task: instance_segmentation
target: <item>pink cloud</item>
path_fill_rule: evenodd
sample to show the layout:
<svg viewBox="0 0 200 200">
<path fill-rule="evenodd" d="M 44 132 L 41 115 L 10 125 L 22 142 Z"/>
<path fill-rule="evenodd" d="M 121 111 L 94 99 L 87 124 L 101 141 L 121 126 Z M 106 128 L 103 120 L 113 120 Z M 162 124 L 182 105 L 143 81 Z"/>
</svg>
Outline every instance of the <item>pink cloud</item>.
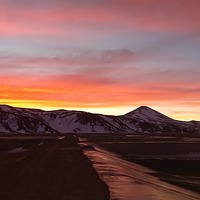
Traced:
<svg viewBox="0 0 200 200">
<path fill-rule="evenodd" d="M 66 56 L 65 54 L 61 57 L 37 57 L 7 56 L 1 56 L 0 61 L 0 68 L 3 68 L 2 74 L 9 74 L 7 73 L 13 74 L 17 73 L 26 74 L 38 74 L 43 71 L 49 74 L 53 73 L 57 74 L 64 73 L 86 73 L 91 74 L 92 72 L 97 73 L 98 77 L 102 72 L 107 71 L 105 72 L 111 71 L 111 72 L 115 71 L 123 65 L 126 65 L 126 63 L 134 62 L 136 60 L 140 57 L 137 53 L 127 49 L 118 49 L 116 50 L 104 50 L 100 51 L 94 50 L 80 50 L 66 51 Z"/>
<path fill-rule="evenodd" d="M 84 2 L 76 1 L 70 4 L 66 3 L 66 4 L 61 1 L 55 1 L 54 6 L 48 6 L 47 4 L 41 5 L 38 2 L 36 7 L 24 4 L 23 3 L 20 7 L 12 2 L 8 4 L 4 2 L 5 5 L 0 8 L 0 18 L 1 16 L 0 31 L 1 35 L 38 35 L 63 36 L 68 35 L 68 37 L 87 37 L 88 33 L 91 36 L 95 34 L 100 36 L 103 32 L 108 34 L 108 30 L 112 32 L 119 30 L 123 28 L 133 31 L 138 30 L 163 31 L 183 33 L 200 32 L 200 11 L 199 13 L 200 3 L 196 0 L 178 0 L 174 1 L 170 0 L 166 1 L 152 0 L 145 0 L 141 1 L 135 0 L 119 0 L 115 1 L 103 1 L 94 3 L 90 2 Z"/>
</svg>

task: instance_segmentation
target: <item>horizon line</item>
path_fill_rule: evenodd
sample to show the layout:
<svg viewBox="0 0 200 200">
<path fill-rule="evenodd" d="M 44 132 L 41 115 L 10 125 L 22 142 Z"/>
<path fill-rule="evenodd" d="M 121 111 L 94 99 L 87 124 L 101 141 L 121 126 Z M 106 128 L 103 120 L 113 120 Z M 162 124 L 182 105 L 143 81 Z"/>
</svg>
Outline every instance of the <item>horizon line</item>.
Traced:
<svg viewBox="0 0 200 200">
<path fill-rule="evenodd" d="M 193 121 L 200 121 L 198 120 L 191 119 L 189 120 L 184 120 L 176 119 L 155 109 L 150 106 L 143 105 L 139 106 L 134 109 L 124 113 L 125 114 L 107 114 L 96 112 L 91 112 L 86 110 L 72 109 L 61 108 L 55 109 L 51 108 L 53 109 L 48 109 L 32 107 L 27 107 L 15 106 L 7 104 L 0 104 L 0 108 L 1 106 L 5 106 L 13 108 L 24 109 L 35 110 L 39 110 L 45 112 L 63 111 L 82 112 L 93 114 L 109 116 L 122 116 L 134 111 L 140 108 L 144 107 L 152 110 L 172 119 L 178 121 L 188 122 Z"/>
</svg>

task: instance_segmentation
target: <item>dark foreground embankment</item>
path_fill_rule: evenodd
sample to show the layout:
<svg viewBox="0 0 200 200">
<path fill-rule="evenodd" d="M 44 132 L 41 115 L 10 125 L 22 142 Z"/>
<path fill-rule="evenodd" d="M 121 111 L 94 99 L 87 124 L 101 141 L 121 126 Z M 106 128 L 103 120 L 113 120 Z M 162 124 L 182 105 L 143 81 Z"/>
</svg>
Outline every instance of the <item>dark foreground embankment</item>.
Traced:
<svg viewBox="0 0 200 200">
<path fill-rule="evenodd" d="M 104 200 L 109 199 L 109 193 L 108 188 L 104 182 L 99 178 L 91 163 L 84 155 L 81 149 L 79 148 L 77 139 L 72 136 L 67 136 L 67 137 L 58 139 L 58 138 L 47 137 L 41 138 L 23 138 L 11 139 L 9 140 L 0 138 L 0 199 L 9 200 L 14 200 L 18 199 L 23 200 L 90 200 L 88 199 L 97 200 Z M 31 148 L 31 150 L 27 149 Z"/>
</svg>

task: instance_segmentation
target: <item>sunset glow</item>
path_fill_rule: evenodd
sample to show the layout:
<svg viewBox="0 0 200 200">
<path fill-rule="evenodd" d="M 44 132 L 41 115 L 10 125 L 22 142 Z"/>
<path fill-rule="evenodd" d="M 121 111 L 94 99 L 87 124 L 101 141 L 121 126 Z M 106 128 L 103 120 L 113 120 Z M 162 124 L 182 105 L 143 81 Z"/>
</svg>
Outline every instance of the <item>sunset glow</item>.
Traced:
<svg viewBox="0 0 200 200">
<path fill-rule="evenodd" d="M 200 120 L 200 19 L 200 0 L 113 0 L 108 1 L 102 0 L 90 0 L 84 1 L 80 0 L 68 1 L 57 0 L 29 1 L 1 0 L 0 5 L 0 88 L 0 104 L 6 104 L 14 106 L 50 110 L 60 109 L 75 110 L 83 110 L 96 113 L 120 115 L 130 111 L 141 105 L 149 106 L 175 119 L 188 120 Z"/>
</svg>

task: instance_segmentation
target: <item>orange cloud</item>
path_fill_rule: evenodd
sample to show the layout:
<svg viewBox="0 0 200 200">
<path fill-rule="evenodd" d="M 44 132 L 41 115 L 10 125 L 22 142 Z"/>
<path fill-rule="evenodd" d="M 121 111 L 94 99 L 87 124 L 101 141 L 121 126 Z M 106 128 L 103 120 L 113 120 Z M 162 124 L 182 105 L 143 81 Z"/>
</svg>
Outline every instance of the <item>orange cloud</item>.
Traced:
<svg viewBox="0 0 200 200">
<path fill-rule="evenodd" d="M 196 105 L 200 106 L 197 100 L 200 95 L 199 89 L 194 85 L 187 86 L 175 83 L 156 85 L 158 83 L 146 85 L 125 85 L 117 83 L 104 84 L 100 81 L 90 80 L 85 77 L 78 76 L 72 78 L 68 76 L 49 77 L 44 79 L 41 77 L 21 76 L 15 77 L 4 77 L 3 80 L 7 80 L 7 85 L 5 84 L 0 90 L 0 103 L 6 103 L 17 106 L 24 105 L 27 107 L 36 107 L 53 109 L 58 108 L 67 108 L 65 109 L 74 108 L 91 108 L 103 108 L 118 107 L 126 107 L 144 105 L 150 105 L 155 106 L 159 104 L 164 104 L 168 105 L 170 101 L 171 106 L 183 102 L 191 102 L 191 106 L 194 106 L 194 99 L 196 99 Z M 30 88 L 26 86 L 30 84 Z M 38 80 L 35 83 L 34 80 Z M 15 80 L 17 84 L 14 84 Z"/>
</svg>

